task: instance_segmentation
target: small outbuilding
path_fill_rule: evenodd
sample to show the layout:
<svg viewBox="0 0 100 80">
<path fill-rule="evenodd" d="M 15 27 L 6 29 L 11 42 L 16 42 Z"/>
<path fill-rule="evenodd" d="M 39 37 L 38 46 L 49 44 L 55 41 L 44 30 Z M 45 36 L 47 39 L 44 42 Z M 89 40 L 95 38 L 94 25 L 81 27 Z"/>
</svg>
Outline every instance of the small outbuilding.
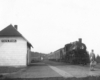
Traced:
<svg viewBox="0 0 100 80">
<path fill-rule="evenodd" d="M 31 48 L 32 46 L 30 42 L 26 39 L 25 40 L 25 36 L 24 38 L 23 35 L 17 30 L 18 26 L 17 25 L 11 26 L 13 25 L 10 25 L 8 26 L 2 30 L 0 32 L 0 66 L 26 66 L 30 64 L 31 60 L 30 56 L 31 58 L 30 52 L 31 54 Z"/>
</svg>

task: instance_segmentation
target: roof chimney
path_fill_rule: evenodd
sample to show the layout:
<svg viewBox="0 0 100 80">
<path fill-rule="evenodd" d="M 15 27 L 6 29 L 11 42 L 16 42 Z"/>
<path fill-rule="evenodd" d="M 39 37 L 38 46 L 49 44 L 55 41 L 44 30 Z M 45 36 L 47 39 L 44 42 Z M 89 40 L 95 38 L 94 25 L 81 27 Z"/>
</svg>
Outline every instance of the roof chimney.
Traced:
<svg viewBox="0 0 100 80">
<path fill-rule="evenodd" d="M 16 26 L 15 24 L 14 27 L 17 31 L 18 27 L 17 24 Z"/>
</svg>

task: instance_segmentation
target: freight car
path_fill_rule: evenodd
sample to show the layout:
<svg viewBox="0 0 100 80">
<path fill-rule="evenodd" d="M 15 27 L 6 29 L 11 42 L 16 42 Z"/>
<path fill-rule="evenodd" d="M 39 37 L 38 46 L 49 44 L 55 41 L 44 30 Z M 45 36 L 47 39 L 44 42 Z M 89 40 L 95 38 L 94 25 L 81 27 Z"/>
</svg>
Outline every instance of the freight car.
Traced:
<svg viewBox="0 0 100 80">
<path fill-rule="evenodd" d="M 60 53 L 60 49 L 58 50 L 57 50 L 49 54 L 49 60 L 58 61 L 59 61 L 61 57 Z"/>
<path fill-rule="evenodd" d="M 64 61 L 66 53 L 64 49 L 65 48 L 61 48 L 57 50 L 51 53 L 50 53 L 48 58 L 49 60 L 58 61 Z"/>
</svg>

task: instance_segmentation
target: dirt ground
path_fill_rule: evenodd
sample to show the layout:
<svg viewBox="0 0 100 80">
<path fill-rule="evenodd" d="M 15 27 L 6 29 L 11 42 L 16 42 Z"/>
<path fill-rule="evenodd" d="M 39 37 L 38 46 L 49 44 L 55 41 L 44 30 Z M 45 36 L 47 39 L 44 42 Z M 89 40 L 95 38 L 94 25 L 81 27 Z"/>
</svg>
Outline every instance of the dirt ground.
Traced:
<svg viewBox="0 0 100 80">
<path fill-rule="evenodd" d="M 22 71 L 12 74 L 6 75 L 4 78 L 4 80 L 9 80 L 7 79 L 12 80 L 100 80 L 100 64 L 99 64 L 95 67 L 95 71 L 90 71 L 89 65 L 84 66 L 80 65 L 71 65 L 61 62 L 45 61 L 37 63 L 32 63 L 32 64 Z"/>
</svg>

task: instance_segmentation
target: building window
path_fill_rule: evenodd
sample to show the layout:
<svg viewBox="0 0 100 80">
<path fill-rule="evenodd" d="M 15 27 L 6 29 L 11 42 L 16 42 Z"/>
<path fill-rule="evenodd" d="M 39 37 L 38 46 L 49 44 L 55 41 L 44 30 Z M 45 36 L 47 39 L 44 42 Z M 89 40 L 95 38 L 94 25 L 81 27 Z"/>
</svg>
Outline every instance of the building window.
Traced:
<svg viewBox="0 0 100 80">
<path fill-rule="evenodd" d="M 10 40 L 1 40 L 1 42 L 17 42 L 17 40 L 12 39 Z"/>
</svg>

